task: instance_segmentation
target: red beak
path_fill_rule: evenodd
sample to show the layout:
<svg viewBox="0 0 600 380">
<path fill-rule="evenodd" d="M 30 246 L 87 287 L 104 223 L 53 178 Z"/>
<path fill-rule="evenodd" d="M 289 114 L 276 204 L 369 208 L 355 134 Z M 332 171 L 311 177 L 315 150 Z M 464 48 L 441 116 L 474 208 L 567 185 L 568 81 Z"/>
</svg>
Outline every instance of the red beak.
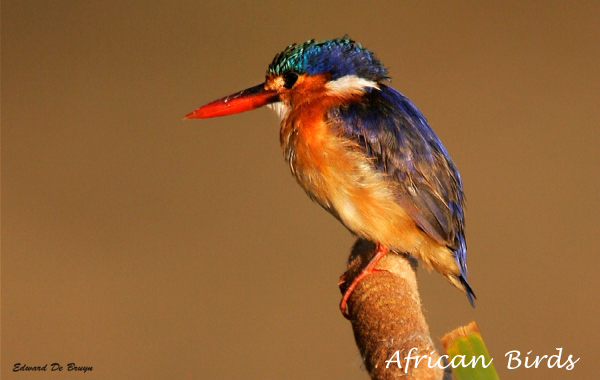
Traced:
<svg viewBox="0 0 600 380">
<path fill-rule="evenodd" d="M 277 101 L 280 99 L 277 90 L 266 90 L 263 84 L 258 85 L 209 103 L 199 108 L 187 115 L 184 119 L 189 119 L 208 118 L 224 116 L 252 110 Z"/>
</svg>

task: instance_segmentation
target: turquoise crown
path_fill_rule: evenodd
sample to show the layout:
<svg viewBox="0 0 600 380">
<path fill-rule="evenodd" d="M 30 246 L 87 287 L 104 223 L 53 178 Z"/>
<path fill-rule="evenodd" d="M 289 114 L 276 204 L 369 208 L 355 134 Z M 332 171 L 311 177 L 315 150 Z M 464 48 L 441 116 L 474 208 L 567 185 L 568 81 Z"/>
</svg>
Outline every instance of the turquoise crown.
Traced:
<svg viewBox="0 0 600 380">
<path fill-rule="evenodd" d="M 301 74 L 313 75 L 327 73 L 332 75 L 332 80 L 349 75 L 355 75 L 375 82 L 389 79 L 387 75 L 387 71 L 373 53 L 365 49 L 358 43 L 346 37 L 318 42 L 310 40 L 301 44 L 292 44 L 283 51 L 275 56 L 267 71 L 267 75 L 271 74 L 280 75 L 291 71 Z"/>
</svg>

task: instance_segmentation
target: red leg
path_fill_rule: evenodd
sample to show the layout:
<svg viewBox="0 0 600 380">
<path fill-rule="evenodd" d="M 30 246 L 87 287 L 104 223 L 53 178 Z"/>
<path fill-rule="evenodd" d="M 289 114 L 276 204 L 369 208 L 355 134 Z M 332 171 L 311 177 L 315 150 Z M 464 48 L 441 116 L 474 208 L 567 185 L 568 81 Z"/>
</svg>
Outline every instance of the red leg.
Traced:
<svg viewBox="0 0 600 380">
<path fill-rule="evenodd" d="M 346 290 L 341 301 L 340 305 L 340 309 L 343 315 L 349 320 L 349 315 L 347 312 L 347 302 L 351 295 L 353 291 L 361 280 L 370 275 L 377 270 L 375 268 L 380 260 L 388 253 L 389 249 L 387 246 L 378 243 L 376 252 L 365 267 L 361 271 L 353 280 L 352 282 Z M 345 280 L 345 276 L 341 276 L 340 281 Z"/>
</svg>

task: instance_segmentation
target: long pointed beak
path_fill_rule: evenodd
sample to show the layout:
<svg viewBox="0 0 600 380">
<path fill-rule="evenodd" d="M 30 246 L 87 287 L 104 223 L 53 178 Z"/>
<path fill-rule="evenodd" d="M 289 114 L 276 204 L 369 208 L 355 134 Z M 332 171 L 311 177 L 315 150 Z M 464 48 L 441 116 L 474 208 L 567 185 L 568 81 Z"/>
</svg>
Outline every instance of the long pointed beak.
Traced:
<svg viewBox="0 0 600 380">
<path fill-rule="evenodd" d="M 279 93 L 275 90 L 265 90 L 264 83 L 258 85 L 220 99 L 207 104 L 186 115 L 184 119 L 189 119 L 208 118 L 224 116 L 249 111 L 277 101 L 279 100 Z"/>
</svg>

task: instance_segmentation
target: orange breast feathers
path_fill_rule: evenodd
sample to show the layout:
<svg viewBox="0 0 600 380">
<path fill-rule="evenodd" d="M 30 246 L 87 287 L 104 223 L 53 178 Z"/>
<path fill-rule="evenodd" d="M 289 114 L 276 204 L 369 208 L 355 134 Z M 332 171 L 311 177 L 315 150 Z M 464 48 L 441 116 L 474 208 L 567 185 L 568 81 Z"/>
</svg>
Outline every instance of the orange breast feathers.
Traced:
<svg viewBox="0 0 600 380">
<path fill-rule="evenodd" d="M 442 273 L 449 272 L 457 273 L 458 269 L 448 248 L 441 245 L 418 228 L 398 202 L 396 184 L 383 173 L 378 171 L 359 145 L 343 137 L 339 126 L 328 123 L 325 118 L 327 112 L 331 107 L 338 106 L 349 99 L 328 96 L 323 91 L 320 96 L 314 96 L 317 91 L 313 88 L 304 94 L 303 100 L 290 99 L 290 111 L 282 121 L 281 128 L 281 143 L 288 163 L 297 180 L 310 197 L 335 216 L 351 231 L 359 237 L 384 244 L 397 251 L 409 253 L 421 258 L 428 267 L 434 267 Z"/>
</svg>

